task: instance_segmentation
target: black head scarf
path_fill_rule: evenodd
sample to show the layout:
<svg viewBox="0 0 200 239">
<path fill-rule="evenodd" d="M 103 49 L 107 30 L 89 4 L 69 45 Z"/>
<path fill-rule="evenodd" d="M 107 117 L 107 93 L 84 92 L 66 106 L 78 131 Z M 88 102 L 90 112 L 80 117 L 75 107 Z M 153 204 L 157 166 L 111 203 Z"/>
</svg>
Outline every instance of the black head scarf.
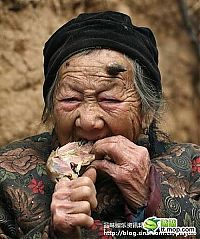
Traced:
<svg viewBox="0 0 200 239">
<path fill-rule="evenodd" d="M 146 78 L 160 96 L 162 91 L 161 84 L 161 78 L 158 66 L 158 53 L 154 36 L 151 30 L 145 27 L 140 27 L 133 25 L 129 16 L 118 12 L 106 11 L 107 12 L 89 13 L 84 13 L 73 19 L 62 26 L 53 34 L 45 44 L 43 53 L 44 55 L 44 71 L 45 79 L 43 87 L 43 96 L 45 100 L 51 86 L 55 79 L 56 73 L 63 62 L 71 56 L 86 49 L 111 49 L 120 52 L 137 61 L 144 70 Z"/>
</svg>

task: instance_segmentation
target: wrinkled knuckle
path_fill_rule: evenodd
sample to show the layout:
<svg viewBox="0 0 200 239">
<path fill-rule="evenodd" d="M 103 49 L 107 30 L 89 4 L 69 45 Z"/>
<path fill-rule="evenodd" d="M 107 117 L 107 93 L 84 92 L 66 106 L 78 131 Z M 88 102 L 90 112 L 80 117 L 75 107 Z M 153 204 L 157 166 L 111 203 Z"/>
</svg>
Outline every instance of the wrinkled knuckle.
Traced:
<svg viewBox="0 0 200 239">
<path fill-rule="evenodd" d="M 100 143 L 101 140 L 99 140 L 95 142 L 92 148 L 92 152 L 94 153 L 98 151 L 101 144 L 101 141 Z"/>
<path fill-rule="evenodd" d="M 119 135 L 119 139 L 122 140 L 122 141 L 128 139 L 124 137 L 125 136 Z"/>
<path fill-rule="evenodd" d="M 76 226 L 77 222 L 77 221 L 76 217 L 75 217 L 70 214 L 65 214 L 65 217 L 63 221 L 65 222 L 65 227 L 71 228 L 70 227 Z"/>
<path fill-rule="evenodd" d="M 59 201 L 65 199 L 70 199 L 72 191 L 70 190 L 65 189 L 67 190 L 63 191 L 60 191 L 54 192 L 52 197 L 52 201 Z"/>
<path fill-rule="evenodd" d="M 148 149 L 145 147 L 140 146 L 140 151 L 142 155 L 143 156 L 148 157 L 149 155 Z"/>
<path fill-rule="evenodd" d="M 123 137 L 125 136 L 120 135 L 115 137 L 118 137 L 116 139 L 118 143 L 120 143 L 124 144 L 125 141 L 126 143 L 127 139 L 128 138 Z"/>
<path fill-rule="evenodd" d="M 118 143 L 117 144 L 115 143 L 111 144 L 110 148 L 112 153 L 113 152 L 114 152 L 119 148 L 119 143 L 120 145 L 122 142 L 120 140 L 118 145 Z"/>
<path fill-rule="evenodd" d="M 52 195 L 52 203 L 56 198 L 56 196 L 57 192 L 54 192 Z"/>
<path fill-rule="evenodd" d="M 70 201 L 68 201 L 64 203 L 64 207 L 67 211 L 68 210 L 72 208 L 72 202 Z"/>
<path fill-rule="evenodd" d="M 92 191 L 90 187 L 86 186 L 83 187 L 83 192 L 84 192 L 86 196 L 90 196 L 92 193 Z"/>
<path fill-rule="evenodd" d="M 66 181 L 66 179 L 61 178 L 56 184 L 55 189 L 58 190 L 60 188 L 65 187 L 69 187 L 69 186 L 71 182 Z"/>
<path fill-rule="evenodd" d="M 60 194 L 59 191 L 55 191 L 57 192 L 54 192 L 52 199 L 54 200 L 58 200 L 60 198 Z"/>
<path fill-rule="evenodd" d="M 90 203 L 87 201 L 85 201 L 84 204 L 85 211 L 88 213 L 90 213 L 91 209 Z"/>
<path fill-rule="evenodd" d="M 60 214 L 55 212 L 52 216 L 53 223 L 55 228 L 59 228 L 63 223 L 64 219 L 61 215 L 60 217 Z"/>
<path fill-rule="evenodd" d="M 102 168 L 106 169 L 108 165 L 108 162 L 106 160 L 102 160 Z"/>
<path fill-rule="evenodd" d="M 92 180 L 88 177 L 87 178 L 86 176 L 82 178 L 84 185 L 91 185 L 92 184 Z"/>
</svg>

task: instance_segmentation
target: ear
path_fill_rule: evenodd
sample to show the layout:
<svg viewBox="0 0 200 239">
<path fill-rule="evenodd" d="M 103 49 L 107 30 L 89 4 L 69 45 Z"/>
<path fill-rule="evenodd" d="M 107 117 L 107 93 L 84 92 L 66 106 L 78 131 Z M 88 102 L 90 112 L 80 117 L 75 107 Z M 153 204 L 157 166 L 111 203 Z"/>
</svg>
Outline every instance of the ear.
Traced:
<svg viewBox="0 0 200 239">
<path fill-rule="evenodd" d="M 143 133 L 147 128 L 148 130 L 149 126 L 153 120 L 155 115 L 155 111 L 152 111 L 148 112 L 149 113 L 143 115 L 142 122 L 142 127 Z"/>
</svg>

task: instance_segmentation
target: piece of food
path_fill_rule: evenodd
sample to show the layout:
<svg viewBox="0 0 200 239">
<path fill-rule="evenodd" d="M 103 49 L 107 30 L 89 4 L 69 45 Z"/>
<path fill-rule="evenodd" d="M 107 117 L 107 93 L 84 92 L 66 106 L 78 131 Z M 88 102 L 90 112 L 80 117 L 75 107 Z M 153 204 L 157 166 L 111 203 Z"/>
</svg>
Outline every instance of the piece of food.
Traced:
<svg viewBox="0 0 200 239">
<path fill-rule="evenodd" d="M 93 161 L 95 160 L 95 155 L 89 153 L 92 148 L 93 143 L 91 142 L 85 142 L 81 141 L 79 142 L 75 142 L 69 143 L 59 148 L 58 148 L 54 151 L 52 151 L 47 161 L 47 169 L 52 180 L 56 182 L 57 181 L 61 178 L 63 177 L 67 177 L 72 180 L 76 178 L 83 173 L 84 169 Z"/>
</svg>

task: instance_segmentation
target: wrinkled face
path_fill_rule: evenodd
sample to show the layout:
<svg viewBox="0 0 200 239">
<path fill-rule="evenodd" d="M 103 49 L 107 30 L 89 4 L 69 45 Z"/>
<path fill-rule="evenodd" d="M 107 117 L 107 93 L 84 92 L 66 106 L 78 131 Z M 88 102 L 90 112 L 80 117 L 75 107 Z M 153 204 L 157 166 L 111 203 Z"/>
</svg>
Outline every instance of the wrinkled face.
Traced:
<svg viewBox="0 0 200 239">
<path fill-rule="evenodd" d="M 133 83 L 134 75 L 132 65 L 126 57 L 120 53 L 109 50 L 97 50 L 84 55 L 78 55 L 73 57 L 61 66 L 60 71 L 60 80 L 54 94 L 54 109 L 53 113 L 55 124 L 55 128 L 60 144 L 63 145 L 69 142 L 84 139 L 91 141 L 95 141 L 109 136 L 120 135 L 124 136 L 132 141 L 136 141 L 141 131 L 142 116 L 141 113 L 141 101 Z"/>
</svg>

